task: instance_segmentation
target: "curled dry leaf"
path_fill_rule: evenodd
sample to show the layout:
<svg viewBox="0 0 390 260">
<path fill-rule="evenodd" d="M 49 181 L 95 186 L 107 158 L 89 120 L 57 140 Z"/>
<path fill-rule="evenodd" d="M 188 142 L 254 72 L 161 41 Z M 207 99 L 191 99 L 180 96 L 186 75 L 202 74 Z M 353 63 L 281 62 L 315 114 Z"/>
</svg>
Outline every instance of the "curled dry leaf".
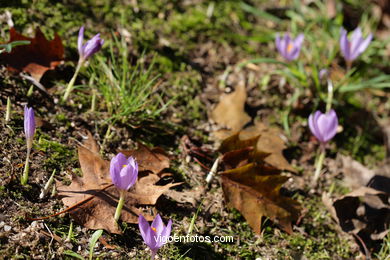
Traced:
<svg viewBox="0 0 390 260">
<path fill-rule="evenodd" d="M 333 217 L 341 227 L 343 231 L 359 237 L 364 243 L 363 247 L 365 247 L 372 252 L 375 246 L 375 241 L 382 240 L 390 230 L 390 193 L 380 191 L 367 187 L 360 187 L 360 188 L 334 201 L 333 204 L 334 210 L 331 211 Z M 389 192 L 390 191 L 390 187 L 387 187 Z M 360 244 L 360 240 L 356 242 Z"/>
<path fill-rule="evenodd" d="M 119 192 L 111 183 L 109 172 L 109 162 L 101 158 L 99 154 L 99 147 L 89 132 L 88 138 L 83 145 L 78 147 L 78 152 L 80 164 L 83 176 L 73 176 L 72 183 L 68 186 L 58 182 L 57 185 L 58 193 L 66 207 L 70 207 L 81 202 L 82 203 L 70 211 L 71 216 L 80 224 L 90 229 L 104 229 L 109 232 L 120 234 L 121 231 L 114 219 L 115 211 L 119 197 Z M 133 188 L 126 193 L 125 202 L 121 216 L 121 220 L 129 223 L 138 223 L 138 215 L 143 214 L 147 220 L 153 220 L 154 214 L 150 215 L 150 211 L 143 210 L 138 206 L 143 205 L 148 205 L 153 206 L 159 197 L 170 188 L 178 185 L 182 183 L 173 183 L 165 185 L 155 185 L 161 178 L 145 166 L 139 174 L 138 180 Z M 141 164 L 144 159 L 141 157 L 136 157 L 137 161 Z"/>
<path fill-rule="evenodd" d="M 211 113 L 211 119 L 217 123 L 220 127 L 224 128 L 214 133 L 218 139 L 224 139 L 237 132 L 241 130 L 251 119 L 244 109 L 247 95 L 244 84 L 239 84 L 233 93 L 222 95 L 219 103 Z"/>
<path fill-rule="evenodd" d="M 46 39 L 44 35 L 39 28 L 36 30 L 36 34 L 34 38 L 26 37 L 19 33 L 14 28 L 10 28 L 10 38 L 9 42 L 18 41 L 30 41 L 30 44 L 26 45 L 17 46 L 12 49 L 11 53 L 5 53 L 0 54 L 0 62 L 6 65 L 10 71 L 21 72 L 28 72 L 35 80 L 39 82 L 44 73 L 48 70 L 52 70 L 62 62 L 64 58 L 64 48 L 61 41 L 61 39 L 56 33 L 53 40 L 50 41 Z"/>
</svg>

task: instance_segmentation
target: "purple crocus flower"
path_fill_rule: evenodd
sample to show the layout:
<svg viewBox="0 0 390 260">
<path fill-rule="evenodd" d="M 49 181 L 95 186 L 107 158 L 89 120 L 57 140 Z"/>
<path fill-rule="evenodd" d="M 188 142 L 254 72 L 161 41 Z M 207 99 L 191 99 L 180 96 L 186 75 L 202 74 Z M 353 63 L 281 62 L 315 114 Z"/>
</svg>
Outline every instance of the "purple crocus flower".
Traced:
<svg viewBox="0 0 390 260">
<path fill-rule="evenodd" d="M 33 108 L 28 108 L 27 105 L 24 108 L 24 130 L 27 141 L 27 148 L 31 150 L 34 135 L 35 133 L 36 125 L 35 121 L 34 112 Z"/>
<path fill-rule="evenodd" d="M 97 52 L 101 49 L 103 44 L 104 44 L 104 40 L 100 38 L 100 33 L 97 34 L 83 45 L 84 35 L 84 26 L 82 26 L 79 31 L 78 40 L 78 49 L 80 57 L 80 60 L 84 61 Z"/>
<path fill-rule="evenodd" d="M 153 260 L 159 248 L 166 244 L 171 232 L 172 220 L 169 221 L 166 227 L 158 213 L 154 220 L 150 226 L 146 219 L 141 215 L 139 215 L 139 228 L 143 239 L 146 244 L 152 252 L 152 258 Z"/>
<path fill-rule="evenodd" d="M 332 109 L 327 113 L 323 114 L 322 112 L 318 111 L 317 111 L 313 114 L 310 115 L 308 120 L 309 126 L 310 129 L 313 135 L 323 144 L 327 143 L 330 140 L 334 137 L 337 131 L 338 123 L 338 119 L 335 111 Z"/>
<path fill-rule="evenodd" d="M 348 39 L 347 32 L 344 28 L 341 28 L 340 44 L 340 48 L 342 53 L 344 57 L 347 62 L 351 62 L 356 59 L 359 55 L 365 51 L 371 41 L 373 37 L 372 33 L 369 34 L 365 40 L 362 36 L 362 32 L 359 26 L 353 32 L 350 40 Z"/>
<path fill-rule="evenodd" d="M 112 159 L 110 165 L 110 175 L 113 183 L 118 189 L 126 191 L 135 184 L 138 176 L 138 165 L 133 157 L 126 158 L 124 154 L 119 153 L 114 157 Z"/>
<path fill-rule="evenodd" d="M 281 38 L 279 34 L 277 34 L 276 39 L 276 45 L 277 49 L 279 52 L 286 60 L 291 61 L 296 59 L 299 55 L 302 45 L 304 39 L 304 35 L 302 33 L 298 35 L 295 39 L 292 39 L 289 34 L 290 33 L 287 33 Z"/>
</svg>

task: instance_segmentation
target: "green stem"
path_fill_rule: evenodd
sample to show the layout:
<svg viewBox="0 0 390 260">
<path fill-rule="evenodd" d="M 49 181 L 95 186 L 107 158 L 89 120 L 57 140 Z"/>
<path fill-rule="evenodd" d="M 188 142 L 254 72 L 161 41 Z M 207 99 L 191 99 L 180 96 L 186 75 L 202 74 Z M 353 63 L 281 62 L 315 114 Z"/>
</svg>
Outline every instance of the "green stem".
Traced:
<svg viewBox="0 0 390 260">
<path fill-rule="evenodd" d="M 63 101 L 65 102 L 68 98 L 70 94 L 73 89 L 74 84 L 78 74 L 82 66 L 83 62 L 84 61 L 80 59 L 77 65 L 75 72 L 68 85 L 66 89 L 65 93 L 63 97 Z"/>
<path fill-rule="evenodd" d="M 27 156 L 24 169 L 23 174 L 21 179 L 21 183 L 22 185 L 26 185 L 28 180 L 29 168 L 29 159 L 31 151 L 32 150 L 28 148 L 27 151 Z"/>
<path fill-rule="evenodd" d="M 330 110 L 332 105 L 333 97 L 333 92 L 334 94 L 333 88 L 333 84 L 331 80 L 329 78 L 328 80 L 328 95 L 326 107 L 326 112 L 327 114 Z"/>
<path fill-rule="evenodd" d="M 352 61 L 346 61 L 347 68 L 347 72 L 349 72 L 351 70 L 352 66 Z"/>
<path fill-rule="evenodd" d="M 321 152 L 321 153 L 316 163 L 316 169 L 314 175 L 313 181 L 312 182 L 313 186 L 316 185 L 321 172 L 323 163 L 326 153 L 325 147 L 322 145 L 320 146 Z"/>
<path fill-rule="evenodd" d="M 119 220 L 121 213 L 124 203 L 125 199 L 125 192 L 127 192 L 123 190 L 119 190 L 120 194 L 120 198 L 118 203 L 114 217 L 115 221 L 119 222 L 117 221 Z"/>
</svg>

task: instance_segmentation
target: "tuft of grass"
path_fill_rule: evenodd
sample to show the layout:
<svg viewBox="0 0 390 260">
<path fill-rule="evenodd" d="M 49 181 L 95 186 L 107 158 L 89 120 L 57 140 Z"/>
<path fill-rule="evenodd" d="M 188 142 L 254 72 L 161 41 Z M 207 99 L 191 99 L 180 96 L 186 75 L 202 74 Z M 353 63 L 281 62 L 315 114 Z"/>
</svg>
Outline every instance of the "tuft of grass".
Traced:
<svg viewBox="0 0 390 260">
<path fill-rule="evenodd" d="M 131 59 L 128 47 L 124 38 L 119 39 L 113 35 L 113 39 L 107 43 L 109 49 L 110 57 L 106 58 L 101 56 L 96 57 L 90 66 L 87 72 L 87 78 L 94 78 L 94 87 L 97 92 L 98 105 L 96 109 L 100 112 L 107 112 L 109 116 L 108 121 L 113 122 L 119 122 L 126 125 L 134 126 L 144 121 L 156 119 L 166 109 L 170 102 L 164 103 L 159 86 L 162 82 L 158 80 L 158 75 L 153 75 L 153 60 L 151 64 L 146 64 L 144 54 L 141 55 L 133 65 L 130 61 Z"/>
</svg>

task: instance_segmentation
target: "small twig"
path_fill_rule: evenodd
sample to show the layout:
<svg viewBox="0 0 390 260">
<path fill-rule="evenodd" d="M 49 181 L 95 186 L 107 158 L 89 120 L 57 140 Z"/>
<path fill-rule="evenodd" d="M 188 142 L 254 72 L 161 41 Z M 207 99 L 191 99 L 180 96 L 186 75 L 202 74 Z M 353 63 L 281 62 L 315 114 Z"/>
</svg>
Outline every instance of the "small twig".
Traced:
<svg viewBox="0 0 390 260">
<path fill-rule="evenodd" d="M 196 162 L 204 169 L 208 171 L 210 171 L 210 168 L 206 166 L 202 163 L 199 161 L 200 160 L 195 157 L 192 158 L 196 161 L 194 162 Z"/>
<path fill-rule="evenodd" d="M 351 233 L 358 241 L 359 239 L 359 241 L 363 247 L 365 254 L 365 256 L 368 258 L 365 260 L 371 260 L 371 255 L 364 242 L 360 237 L 359 235 L 352 233 Z"/>
</svg>

